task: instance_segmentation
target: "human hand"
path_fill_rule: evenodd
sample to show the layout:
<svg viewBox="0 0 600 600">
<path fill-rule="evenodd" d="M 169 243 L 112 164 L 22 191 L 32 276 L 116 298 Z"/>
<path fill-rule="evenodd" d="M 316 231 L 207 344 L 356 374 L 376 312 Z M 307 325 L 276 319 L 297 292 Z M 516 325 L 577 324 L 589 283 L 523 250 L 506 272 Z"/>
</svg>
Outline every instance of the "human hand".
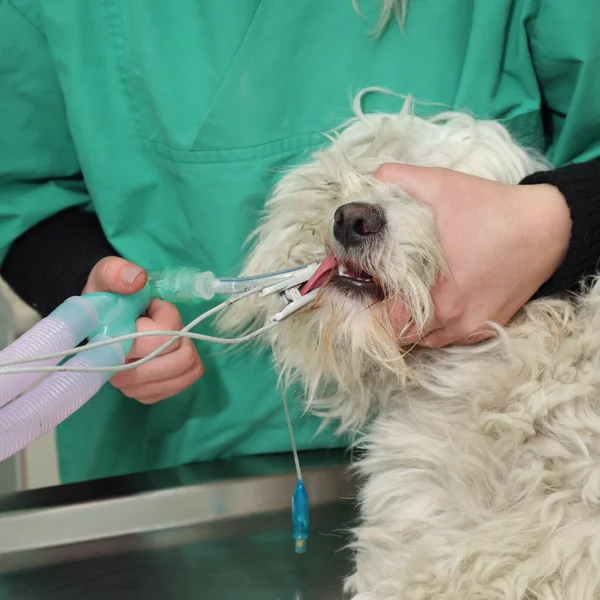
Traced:
<svg viewBox="0 0 600 600">
<path fill-rule="evenodd" d="M 111 384 L 125 395 L 145 404 L 152 404 L 184 391 L 203 375 L 204 367 L 196 349 L 191 340 L 187 338 L 179 338 L 159 355 L 141 366 L 115 374 L 110 380 Z M 98 262 L 91 271 L 83 293 L 100 292 L 110 292 L 125 295 L 132 294 L 142 289 L 147 280 L 147 275 L 142 269 L 125 260 L 115 257 L 108 257 Z M 136 333 L 155 330 L 182 330 L 181 316 L 175 306 L 161 300 L 153 299 L 145 316 L 140 317 L 136 322 Z M 140 338 L 135 339 L 131 349 L 126 358 L 126 364 L 147 356 L 171 338 L 157 336 Z"/>
<path fill-rule="evenodd" d="M 554 273 L 564 258 L 569 243 L 571 228 L 570 212 L 564 198 L 558 189 L 550 185 L 507 185 L 446 169 L 386 163 L 375 173 L 379 180 L 398 183 L 415 199 L 429 205 L 435 219 L 439 242 L 451 276 L 440 279 L 431 292 L 436 315 L 428 329 L 419 335 L 414 327 L 409 326 L 402 336 L 402 343 L 434 347 L 472 344 L 492 336 L 492 332 L 483 328 L 486 321 L 505 325 Z M 395 323 L 401 331 L 410 317 L 402 305 L 392 308 Z"/>
</svg>

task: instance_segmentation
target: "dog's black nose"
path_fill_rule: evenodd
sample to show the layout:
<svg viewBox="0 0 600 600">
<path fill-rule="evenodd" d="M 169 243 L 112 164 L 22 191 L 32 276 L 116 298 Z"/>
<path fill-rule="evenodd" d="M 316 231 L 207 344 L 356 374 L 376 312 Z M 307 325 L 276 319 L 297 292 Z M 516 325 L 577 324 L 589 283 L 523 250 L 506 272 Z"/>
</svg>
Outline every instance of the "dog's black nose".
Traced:
<svg viewBox="0 0 600 600">
<path fill-rule="evenodd" d="M 341 206 L 335 211 L 334 218 L 333 232 L 336 240 L 343 246 L 347 248 L 360 245 L 365 242 L 368 238 L 380 232 L 385 223 L 383 210 L 379 207 L 371 204 L 363 203 L 348 203 Z"/>
</svg>

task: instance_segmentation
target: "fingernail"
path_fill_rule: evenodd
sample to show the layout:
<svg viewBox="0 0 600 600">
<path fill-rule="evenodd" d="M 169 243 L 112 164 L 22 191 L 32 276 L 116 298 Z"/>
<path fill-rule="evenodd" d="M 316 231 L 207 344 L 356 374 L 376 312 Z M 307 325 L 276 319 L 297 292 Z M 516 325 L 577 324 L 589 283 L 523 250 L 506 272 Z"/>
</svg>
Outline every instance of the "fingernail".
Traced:
<svg viewBox="0 0 600 600">
<path fill-rule="evenodd" d="M 127 285 L 132 285 L 135 279 L 144 271 L 138 267 L 134 266 L 127 266 L 122 269 L 120 276 L 121 282 Z"/>
</svg>

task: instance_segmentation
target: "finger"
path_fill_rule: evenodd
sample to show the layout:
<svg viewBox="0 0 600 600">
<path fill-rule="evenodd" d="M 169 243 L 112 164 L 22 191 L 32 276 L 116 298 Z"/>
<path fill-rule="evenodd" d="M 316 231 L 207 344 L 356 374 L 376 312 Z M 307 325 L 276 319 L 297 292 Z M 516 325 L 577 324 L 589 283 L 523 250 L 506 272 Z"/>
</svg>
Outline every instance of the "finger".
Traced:
<svg viewBox="0 0 600 600">
<path fill-rule="evenodd" d="M 452 334 L 452 332 L 446 328 L 432 331 L 417 342 L 417 346 L 432 348 L 440 348 L 452 344 L 457 336 Z"/>
<path fill-rule="evenodd" d="M 375 171 L 375 177 L 382 181 L 395 181 L 400 178 L 412 176 L 413 177 L 420 175 L 425 167 L 422 167 L 404 163 L 385 162 Z"/>
<path fill-rule="evenodd" d="M 400 331 L 396 330 L 398 333 L 400 345 L 404 346 L 417 344 L 423 340 L 427 336 L 438 330 L 445 328 L 445 324 L 436 311 L 433 320 L 426 324 L 424 328 L 420 329 L 413 319 L 408 320 L 408 321 Z"/>
<path fill-rule="evenodd" d="M 142 317 L 136 321 L 136 332 L 148 332 L 160 330 L 173 330 L 180 331 L 183 326 L 180 314 L 177 308 L 172 304 L 159 300 L 153 300 L 150 305 L 146 317 Z M 142 358 L 153 352 L 169 340 L 172 339 L 168 336 L 150 336 L 135 339 L 132 347 L 127 357 L 128 361 L 135 360 Z M 177 350 L 181 345 L 182 338 L 178 338 L 165 349 L 161 354 L 171 353 Z"/>
<path fill-rule="evenodd" d="M 474 333 L 469 334 L 448 328 L 443 328 L 430 333 L 417 343 L 418 345 L 433 348 L 440 348 L 451 345 L 465 346 L 473 345 L 486 340 L 493 336 L 494 332 L 492 329 L 480 329 Z"/>
<path fill-rule="evenodd" d="M 460 345 L 473 345 L 478 343 L 484 341 L 488 340 L 496 334 L 495 330 L 490 327 L 485 327 L 480 329 L 472 334 L 464 336 L 460 341 Z"/>
<path fill-rule="evenodd" d="M 145 285 L 147 278 L 145 271 L 136 265 L 119 257 L 108 257 L 99 261 L 91 271 L 83 293 L 102 292 L 110 292 L 118 294 L 131 294 L 138 291 Z"/>
<path fill-rule="evenodd" d="M 393 183 L 400 185 L 405 191 L 409 195 L 417 200 L 431 203 L 440 195 L 440 191 L 448 184 L 448 178 L 460 176 L 459 174 L 448 169 L 433 167 L 426 167 L 400 163 L 385 163 L 378 168 L 374 176 L 381 181 Z"/>
<path fill-rule="evenodd" d="M 154 382 L 176 378 L 202 364 L 194 344 L 189 340 L 183 340 L 177 351 L 157 356 L 147 363 L 141 365 L 130 370 L 118 373 L 111 378 L 111 384 L 120 389 L 138 387 Z"/>
<path fill-rule="evenodd" d="M 143 404 L 150 405 L 172 397 L 184 391 L 189 388 L 200 379 L 203 374 L 203 370 L 196 371 L 192 371 L 179 378 L 175 383 L 171 380 L 160 382 L 156 382 L 135 390 L 131 395 L 123 391 L 123 394 Z"/>
<path fill-rule="evenodd" d="M 416 333 L 417 329 L 411 316 L 410 312 L 404 303 L 398 298 L 394 298 L 387 301 L 387 305 L 389 316 L 393 331 L 402 344 L 403 342 L 411 343 L 410 340 Z"/>
<path fill-rule="evenodd" d="M 412 321 L 404 328 L 400 334 L 399 344 L 402 346 L 406 346 L 415 344 L 423 337 L 419 335 L 417 327 Z"/>
<path fill-rule="evenodd" d="M 127 356 L 127 363 L 138 360 L 145 357 L 155 351 L 167 342 L 172 339 L 172 336 L 152 335 L 135 338 L 131 349 Z M 159 327 L 153 320 L 147 317 L 141 317 L 136 322 L 136 333 L 150 333 L 155 331 L 167 329 L 163 327 Z M 181 338 L 176 338 L 159 354 L 162 355 L 171 353 L 177 350 L 181 344 Z"/>
<path fill-rule="evenodd" d="M 164 329 L 182 329 L 182 321 L 179 311 L 176 306 L 168 302 L 158 299 L 154 299 L 151 303 L 147 311 L 147 316 Z"/>
<path fill-rule="evenodd" d="M 185 350 L 186 355 L 189 351 L 188 358 L 179 355 L 184 353 L 183 346 L 179 352 L 157 358 L 152 361 L 152 365 L 144 365 L 129 372 L 118 374 L 111 380 L 111 384 L 120 389 L 123 394 L 142 402 L 157 401 L 177 394 L 186 389 L 204 374 L 204 365 L 191 344 L 194 352 Z M 183 371 L 181 365 L 186 366 Z"/>
<path fill-rule="evenodd" d="M 375 173 L 375 177 L 381 181 L 401 183 L 419 183 L 428 173 L 430 176 L 435 169 L 431 167 L 424 167 L 401 163 L 388 163 L 381 164 Z"/>
</svg>

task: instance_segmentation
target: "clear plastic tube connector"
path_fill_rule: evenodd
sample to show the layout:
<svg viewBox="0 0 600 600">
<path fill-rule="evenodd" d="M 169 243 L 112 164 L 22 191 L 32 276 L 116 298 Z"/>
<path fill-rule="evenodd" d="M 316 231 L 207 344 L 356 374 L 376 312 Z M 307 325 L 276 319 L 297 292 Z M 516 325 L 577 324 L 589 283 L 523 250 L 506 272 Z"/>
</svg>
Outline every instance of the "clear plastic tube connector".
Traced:
<svg viewBox="0 0 600 600">
<path fill-rule="evenodd" d="M 163 270 L 148 271 L 148 283 L 152 296 L 173 303 L 193 303 L 212 299 L 217 291 L 216 287 L 217 278 L 210 271 L 201 271 L 193 267 L 179 267 L 177 268 L 167 268 Z"/>
<path fill-rule="evenodd" d="M 310 264 L 282 271 L 255 276 L 232 278 L 217 278 L 211 271 L 202 271 L 193 267 L 177 267 L 148 271 L 148 284 L 152 297 L 176 304 L 193 304 L 212 299 L 216 294 L 229 295 L 243 293 L 262 286 L 275 284 L 287 281 L 292 281 L 298 278 L 299 274 L 304 274 L 299 278 L 304 281 L 309 278 L 312 272 Z"/>
</svg>

